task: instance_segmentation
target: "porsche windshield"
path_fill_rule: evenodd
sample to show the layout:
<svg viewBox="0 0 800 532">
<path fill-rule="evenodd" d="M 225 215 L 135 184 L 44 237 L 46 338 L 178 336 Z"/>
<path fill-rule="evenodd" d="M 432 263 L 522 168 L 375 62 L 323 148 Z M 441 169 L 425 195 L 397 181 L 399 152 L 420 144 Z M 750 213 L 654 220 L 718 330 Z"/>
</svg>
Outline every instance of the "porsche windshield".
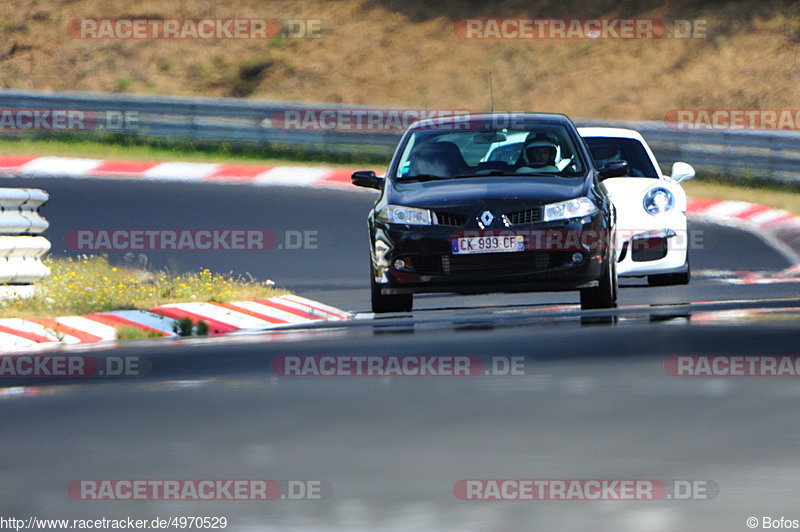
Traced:
<svg viewBox="0 0 800 532">
<path fill-rule="evenodd" d="M 584 137 L 598 168 L 611 161 L 624 160 L 629 164 L 628 177 L 647 177 L 658 178 L 659 174 L 641 142 L 635 139 L 612 137 Z"/>
<path fill-rule="evenodd" d="M 394 175 L 398 179 L 433 179 L 509 175 L 529 175 L 561 177 L 579 177 L 585 174 L 586 166 L 568 129 L 561 125 L 548 124 L 524 129 L 511 129 L 458 131 L 429 129 L 414 131 L 409 137 Z"/>
</svg>

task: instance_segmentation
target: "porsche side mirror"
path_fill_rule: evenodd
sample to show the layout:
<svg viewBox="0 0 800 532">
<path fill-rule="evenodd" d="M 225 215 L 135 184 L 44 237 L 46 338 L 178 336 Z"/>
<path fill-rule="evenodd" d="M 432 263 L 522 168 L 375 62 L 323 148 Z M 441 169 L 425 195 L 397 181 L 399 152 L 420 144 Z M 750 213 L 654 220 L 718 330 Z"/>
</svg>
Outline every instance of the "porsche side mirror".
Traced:
<svg viewBox="0 0 800 532">
<path fill-rule="evenodd" d="M 672 167 L 670 179 L 677 183 L 688 180 L 692 179 L 695 175 L 695 171 L 693 167 L 689 164 L 684 162 L 675 162 Z"/>
<path fill-rule="evenodd" d="M 352 184 L 361 187 L 379 190 L 383 187 L 384 178 L 377 176 L 374 171 L 356 171 L 351 176 L 351 180 Z"/>
</svg>

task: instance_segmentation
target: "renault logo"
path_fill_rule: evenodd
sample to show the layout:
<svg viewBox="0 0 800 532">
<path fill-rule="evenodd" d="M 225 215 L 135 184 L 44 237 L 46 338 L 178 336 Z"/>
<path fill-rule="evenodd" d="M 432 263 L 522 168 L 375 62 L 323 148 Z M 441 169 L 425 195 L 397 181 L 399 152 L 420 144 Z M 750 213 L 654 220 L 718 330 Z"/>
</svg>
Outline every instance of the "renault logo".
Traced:
<svg viewBox="0 0 800 532">
<path fill-rule="evenodd" d="M 480 215 L 479 220 L 483 228 L 490 226 L 494 220 L 494 216 L 490 211 L 486 210 Z"/>
</svg>

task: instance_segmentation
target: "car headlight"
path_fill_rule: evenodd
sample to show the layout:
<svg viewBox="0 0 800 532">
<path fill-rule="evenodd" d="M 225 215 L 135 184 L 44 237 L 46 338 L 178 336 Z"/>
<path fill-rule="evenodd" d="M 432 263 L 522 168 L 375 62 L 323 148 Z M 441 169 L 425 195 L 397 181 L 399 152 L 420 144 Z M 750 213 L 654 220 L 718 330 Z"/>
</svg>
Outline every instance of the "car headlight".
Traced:
<svg viewBox="0 0 800 532">
<path fill-rule="evenodd" d="M 675 199 L 673 194 L 668 189 L 660 187 L 656 187 L 647 192 L 643 200 L 643 206 L 646 212 L 651 215 L 655 215 L 670 212 L 674 206 Z"/>
<path fill-rule="evenodd" d="M 390 223 L 416 225 L 431 225 L 432 221 L 431 211 L 425 209 L 395 205 L 387 205 L 376 214 L 379 221 Z"/>
<path fill-rule="evenodd" d="M 581 197 L 561 202 L 545 205 L 543 216 L 543 221 L 551 221 L 555 220 L 577 218 L 592 215 L 599 211 L 597 207 L 588 197 Z"/>
</svg>

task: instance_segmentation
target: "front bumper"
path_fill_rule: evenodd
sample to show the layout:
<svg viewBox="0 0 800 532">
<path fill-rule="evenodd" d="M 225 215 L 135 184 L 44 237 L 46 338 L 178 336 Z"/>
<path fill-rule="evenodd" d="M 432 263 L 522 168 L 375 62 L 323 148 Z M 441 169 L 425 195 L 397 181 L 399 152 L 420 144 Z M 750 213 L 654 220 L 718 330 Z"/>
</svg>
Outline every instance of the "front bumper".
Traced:
<svg viewBox="0 0 800 532">
<path fill-rule="evenodd" d="M 468 230 L 437 226 L 410 226 L 375 222 L 372 233 L 372 273 L 374 282 L 384 295 L 410 293 L 450 292 L 464 294 L 496 292 L 519 292 L 572 290 L 596 286 L 610 254 L 610 248 L 600 242 L 609 242 L 612 236 L 606 227 L 602 215 L 597 215 L 579 220 L 542 223 L 506 229 Z M 453 239 L 463 236 L 500 236 L 521 234 L 526 238 L 524 251 L 465 254 L 452 253 Z M 575 236 L 571 241 L 547 238 L 567 234 Z M 595 237 L 581 239 L 582 235 Z"/>
<path fill-rule="evenodd" d="M 619 277 L 633 277 L 662 274 L 681 273 L 687 271 L 687 255 L 690 244 L 688 240 L 689 236 L 684 220 L 683 228 L 662 228 L 631 232 L 621 232 L 620 243 L 622 251 L 617 267 Z"/>
</svg>

